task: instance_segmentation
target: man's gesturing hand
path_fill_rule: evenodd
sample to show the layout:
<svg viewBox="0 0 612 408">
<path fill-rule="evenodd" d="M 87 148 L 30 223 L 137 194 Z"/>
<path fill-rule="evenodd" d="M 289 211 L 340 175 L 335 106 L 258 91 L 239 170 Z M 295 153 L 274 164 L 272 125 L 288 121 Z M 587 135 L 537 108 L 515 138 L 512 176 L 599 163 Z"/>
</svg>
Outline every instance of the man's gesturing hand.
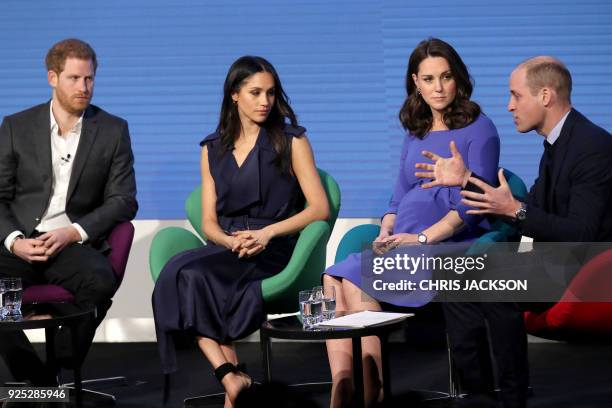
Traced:
<svg viewBox="0 0 612 408">
<path fill-rule="evenodd" d="M 500 185 L 496 189 L 488 184 L 474 177 L 470 177 L 469 181 L 481 189 L 484 193 L 479 193 L 463 190 L 460 194 L 464 196 L 463 203 L 476 208 L 475 210 L 468 210 L 467 214 L 490 214 L 501 215 L 515 218 L 516 212 L 521 206 L 520 202 L 513 197 L 512 193 L 503 173 L 503 169 L 499 169 L 498 176 Z"/>
</svg>

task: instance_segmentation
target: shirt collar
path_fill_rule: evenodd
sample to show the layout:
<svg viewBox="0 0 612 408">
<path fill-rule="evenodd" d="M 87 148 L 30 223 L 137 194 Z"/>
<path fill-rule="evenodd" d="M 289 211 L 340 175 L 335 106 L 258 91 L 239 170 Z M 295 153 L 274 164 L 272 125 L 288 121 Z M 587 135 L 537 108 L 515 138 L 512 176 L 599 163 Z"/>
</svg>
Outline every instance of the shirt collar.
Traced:
<svg viewBox="0 0 612 408">
<path fill-rule="evenodd" d="M 51 100 L 50 107 L 50 126 L 51 132 L 57 132 L 59 135 L 59 126 L 54 116 L 52 108 L 53 106 L 53 100 Z M 75 124 L 71 130 L 72 133 L 80 134 L 81 132 L 84 114 L 86 112 L 83 112 L 79 119 Z"/>
<path fill-rule="evenodd" d="M 546 142 L 548 142 L 552 146 L 559 137 L 564 124 L 571 110 L 565 114 L 550 132 L 546 138 Z"/>
</svg>

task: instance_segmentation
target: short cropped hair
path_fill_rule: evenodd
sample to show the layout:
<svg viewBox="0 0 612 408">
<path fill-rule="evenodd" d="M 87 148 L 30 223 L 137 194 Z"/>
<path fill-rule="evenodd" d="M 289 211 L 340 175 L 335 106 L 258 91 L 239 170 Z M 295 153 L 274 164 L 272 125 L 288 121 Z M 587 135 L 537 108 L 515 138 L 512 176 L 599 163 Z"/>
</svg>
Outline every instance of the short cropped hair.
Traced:
<svg viewBox="0 0 612 408">
<path fill-rule="evenodd" d="M 59 75 L 64 69 L 66 60 L 69 58 L 74 58 L 92 61 L 95 73 L 97 69 L 97 61 L 96 54 L 92 47 L 87 43 L 78 39 L 65 39 L 53 45 L 46 55 L 45 61 L 47 70 L 55 72 Z"/>
<path fill-rule="evenodd" d="M 522 64 L 526 70 L 526 79 L 532 95 L 536 94 L 544 87 L 549 87 L 555 90 L 560 99 L 571 102 L 572 81 L 571 74 L 564 64 L 557 60 L 552 58 L 541 59 L 537 58 L 527 61 Z"/>
</svg>

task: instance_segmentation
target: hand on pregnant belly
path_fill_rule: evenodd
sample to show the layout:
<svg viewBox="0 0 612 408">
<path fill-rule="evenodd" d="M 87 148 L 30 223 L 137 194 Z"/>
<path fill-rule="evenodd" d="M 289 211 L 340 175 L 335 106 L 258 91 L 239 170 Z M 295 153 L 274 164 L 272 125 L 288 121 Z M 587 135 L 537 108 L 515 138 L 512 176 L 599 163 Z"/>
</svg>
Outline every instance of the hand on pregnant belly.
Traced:
<svg viewBox="0 0 612 408">
<path fill-rule="evenodd" d="M 373 244 L 373 248 L 374 252 L 378 254 L 382 254 L 401 246 L 418 244 L 417 234 L 400 233 L 388 236 L 384 238 L 375 240 Z"/>
</svg>

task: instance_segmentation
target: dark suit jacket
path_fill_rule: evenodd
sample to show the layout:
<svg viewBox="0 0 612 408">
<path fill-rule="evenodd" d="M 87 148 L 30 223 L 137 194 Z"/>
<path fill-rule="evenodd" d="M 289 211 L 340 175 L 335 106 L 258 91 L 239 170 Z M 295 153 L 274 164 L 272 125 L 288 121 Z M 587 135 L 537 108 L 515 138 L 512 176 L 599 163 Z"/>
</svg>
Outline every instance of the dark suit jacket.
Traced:
<svg viewBox="0 0 612 408">
<path fill-rule="evenodd" d="M 554 155 L 549 182 L 544 181 L 544 157 L 540 163 L 539 175 L 529 193 L 527 201 L 527 218 L 522 224 L 523 234 L 532 237 L 535 241 L 595 242 L 612 241 L 612 137 L 608 132 L 594 124 L 576 110 L 572 109 L 564 124 L 559 137 L 554 144 Z"/>
<path fill-rule="evenodd" d="M 84 113 L 82 130 L 69 183 L 66 212 L 71 221 L 79 224 L 86 232 L 92 245 L 99 248 L 103 246 L 104 238 L 117 223 L 133 219 L 137 211 L 136 190 L 132 152 L 127 122 L 92 105 Z M 40 221 L 49 204 L 52 185 L 51 142 L 50 133 L 50 104 L 46 103 L 4 118 L 0 130 L 0 243 L 13 231 L 20 230 L 27 235 L 31 234 Z"/>
</svg>

